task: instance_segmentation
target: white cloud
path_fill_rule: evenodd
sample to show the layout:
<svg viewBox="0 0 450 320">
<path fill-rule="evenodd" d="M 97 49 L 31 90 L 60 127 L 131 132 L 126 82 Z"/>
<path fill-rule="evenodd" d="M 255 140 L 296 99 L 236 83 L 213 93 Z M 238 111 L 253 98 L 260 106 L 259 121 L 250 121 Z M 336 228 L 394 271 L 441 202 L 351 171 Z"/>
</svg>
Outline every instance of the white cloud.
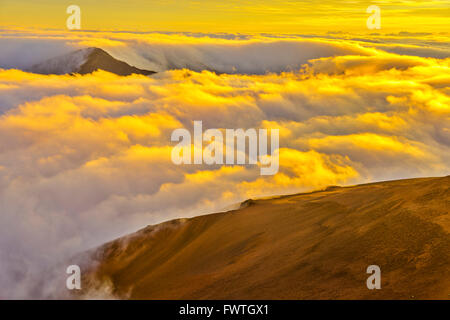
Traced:
<svg viewBox="0 0 450 320">
<path fill-rule="evenodd" d="M 43 280 L 43 271 L 73 254 L 149 224 L 181 216 L 185 217 L 214 211 L 250 197 L 305 191 L 333 184 L 342 184 L 387 179 L 448 174 L 450 161 L 449 96 L 447 85 L 450 75 L 449 60 L 402 57 L 373 50 L 370 56 L 354 55 L 361 48 L 341 49 L 351 46 L 297 41 L 215 45 L 208 43 L 186 45 L 135 43 L 131 41 L 116 54 L 133 52 L 166 68 L 170 59 L 200 69 L 199 61 L 211 67 L 228 69 L 234 64 L 248 73 L 305 62 L 307 58 L 352 52 L 351 56 L 314 60 L 300 72 L 260 75 L 217 74 L 184 70 L 162 72 L 152 77 L 139 76 L 121 77 L 103 72 L 82 76 L 55 76 L 35 75 L 13 70 L 0 70 L 0 208 L 0 297 L 41 297 L 55 294 L 55 289 L 65 285 L 52 272 Z M 202 120 L 205 128 L 280 128 L 280 173 L 272 177 L 260 177 L 258 167 L 175 166 L 170 159 L 172 129 L 183 127 L 191 128 L 193 120 Z M 292 49 L 280 58 L 275 56 Z M 154 56 L 143 56 L 149 50 Z"/>
</svg>

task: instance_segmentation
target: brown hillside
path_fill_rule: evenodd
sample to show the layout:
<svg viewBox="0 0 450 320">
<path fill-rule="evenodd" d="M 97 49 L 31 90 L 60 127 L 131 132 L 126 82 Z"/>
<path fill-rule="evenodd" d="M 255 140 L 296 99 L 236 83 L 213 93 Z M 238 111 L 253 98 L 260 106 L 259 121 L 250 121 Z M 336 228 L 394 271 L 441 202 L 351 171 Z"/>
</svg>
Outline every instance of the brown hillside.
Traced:
<svg viewBox="0 0 450 320">
<path fill-rule="evenodd" d="M 439 178 L 425 178 L 384 182 L 348 187 L 333 187 L 322 191 L 281 197 L 268 200 L 251 200 L 239 210 L 171 221 L 146 228 L 136 233 L 109 243 L 97 250 L 94 255 L 100 264 L 84 280 L 84 293 L 109 283 L 118 297 L 137 299 L 450 299 L 450 176 Z M 368 290 L 366 286 L 366 267 L 373 264 L 381 267 L 381 290 Z"/>
</svg>

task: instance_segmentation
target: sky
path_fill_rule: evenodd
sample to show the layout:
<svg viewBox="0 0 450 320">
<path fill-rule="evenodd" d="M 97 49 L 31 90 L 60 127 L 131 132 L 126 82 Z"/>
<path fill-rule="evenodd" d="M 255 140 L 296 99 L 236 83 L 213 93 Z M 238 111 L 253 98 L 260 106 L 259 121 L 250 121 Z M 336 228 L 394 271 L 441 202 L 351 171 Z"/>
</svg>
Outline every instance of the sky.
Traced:
<svg viewBox="0 0 450 320">
<path fill-rule="evenodd" d="M 447 1 L 323 1 L 315 3 L 308 1 L 230 1 L 220 7 L 219 2 L 141 1 L 118 2 L 78 1 L 82 11 L 82 30 L 65 31 L 65 1 L 35 1 L 31 3 L 0 0 L 0 209 L 0 298 L 38 298 L 58 296 L 65 284 L 44 271 L 70 256 L 146 226 L 179 217 L 189 217 L 230 209 L 246 199 L 322 189 L 330 185 L 348 185 L 394 179 L 448 175 L 450 171 L 450 42 Z M 249 128 L 280 129 L 280 170 L 274 176 L 261 176 L 258 166 L 175 165 L 171 160 L 171 133 L 178 128 L 192 129 L 193 120 L 202 120 L 205 128 Z M 27 72 L 32 65 L 81 48 L 101 47 L 114 57 L 135 66 L 158 72 L 150 77 L 135 75 L 124 77 L 101 71 L 86 75 L 43 75 Z M 367 30 L 365 8 L 371 4 L 379 5 L 382 11 L 381 30 Z"/>
<path fill-rule="evenodd" d="M 72 1 L 50 0 L 42 1 L 0 0 L 0 21 L 2 25 L 13 27 L 31 28 L 52 28 L 65 29 L 66 9 L 71 3 L 80 6 L 82 14 L 82 24 L 84 29 L 109 30 L 204 32 L 258 33 L 262 32 L 277 33 L 323 33 L 334 31 L 367 33 L 366 22 L 368 15 L 365 10 L 371 5 L 378 5 L 381 10 L 383 32 L 397 32 L 401 31 L 418 32 L 448 32 L 450 9 L 450 0 L 412 1 L 365 1 L 359 0 L 351 1 L 329 0 L 316 1 L 294 0 L 231 0 L 227 1 L 209 0 L 190 1 L 186 0 L 162 0 L 94 1 L 82 0 Z"/>
</svg>

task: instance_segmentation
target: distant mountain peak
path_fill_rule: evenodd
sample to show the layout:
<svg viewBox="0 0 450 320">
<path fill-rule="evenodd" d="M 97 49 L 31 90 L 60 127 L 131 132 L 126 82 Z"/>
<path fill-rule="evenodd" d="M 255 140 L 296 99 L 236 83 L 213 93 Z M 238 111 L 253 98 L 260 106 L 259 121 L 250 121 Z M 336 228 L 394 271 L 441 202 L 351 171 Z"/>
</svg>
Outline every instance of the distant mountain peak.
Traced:
<svg viewBox="0 0 450 320">
<path fill-rule="evenodd" d="M 32 66 L 28 71 L 35 73 L 42 74 L 87 74 L 99 70 L 107 71 L 118 75 L 125 76 L 133 74 L 138 74 L 149 75 L 155 73 L 155 72 L 134 67 L 123 61 L 117 60 L 104 50 L 96 47 L 87 48 L 76 50 L 67 54 L 52 58 Z"/>
</svg>

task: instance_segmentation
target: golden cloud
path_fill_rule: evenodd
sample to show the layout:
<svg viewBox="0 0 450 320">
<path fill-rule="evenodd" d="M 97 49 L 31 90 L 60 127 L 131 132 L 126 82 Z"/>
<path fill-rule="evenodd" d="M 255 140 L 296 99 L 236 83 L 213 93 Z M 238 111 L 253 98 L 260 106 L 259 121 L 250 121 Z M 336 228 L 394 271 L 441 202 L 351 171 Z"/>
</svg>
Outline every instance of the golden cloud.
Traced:
<svg viewBox="0 0 450 320">
<path fill-rule="evenodd" d="M 101 71 L 82 76 L 37 75 L 17 70 L 0 70 L 0 202 L 3 208 L 0 217 L 0 226 L 15 226 L 15 230 L 2 230 L 0 240 L 8 244 L 16 233 L 36 239 L 36 246 L 47 247 L 46 255 L 50 256 L 61 248 L 51 245 L 63 239 L 78 248 L 85 248 L 151 223 L 176 217 L 215 211 L 247 198 L 305 191 L 333 185 L 418 176 L 447 175 L 450 168 L 450 65 L 448 59 L 406 57 L 371 49 L 366 55 L 348 55 L 315 59 L 299 72 L 269 73 L 260 75 L 238 74 L 219 74 L 207 71 L 177 70 L 161 72 L 150 77 L 136 75 L 122 77 Z M 192 129 L 193 120 L 202 120 L 205 128 L 276 128 L 280 130 L 280 170 L 275 176 L 261 177 L 258 166 L 242 166 L 174 165 L 171 161 L 171 132 L 178 128 Z M 33 257 L 35 244 L 18 248 Z"/>
</svg>

